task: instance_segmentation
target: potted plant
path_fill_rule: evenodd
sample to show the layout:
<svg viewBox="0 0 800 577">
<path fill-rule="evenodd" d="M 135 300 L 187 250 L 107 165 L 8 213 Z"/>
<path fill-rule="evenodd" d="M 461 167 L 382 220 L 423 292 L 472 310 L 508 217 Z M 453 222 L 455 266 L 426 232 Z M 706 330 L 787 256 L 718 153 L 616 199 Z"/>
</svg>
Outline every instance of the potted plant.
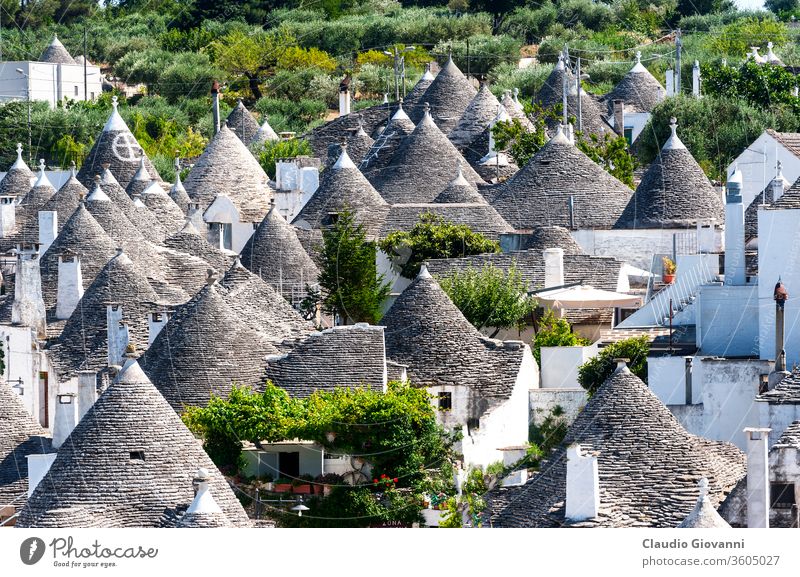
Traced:
<svg viewBox="0 0 800 577">
<path fill-rule="evenodd" d="M 292 492 L 292 480 L 285 478 L 278 478 L 274 483 L 273 488 L 274 492 L 281 493 Z"/>
<path fill-rule="evenodd" d="M 343 483 L 343 479 L 341 475 L 334 473 L 326 473 L 316 478 L 316 484 L 314 487 L 316 495 L 329 496 L 334 486 L 339 485 Z"/>
<path fill-rule="evenodd" d="M 663 282 L 666 284 L 671 284 L 675 281 L 676 265 L 674 261 L 665 255 L 662 259 L 663 274 L 662 275 Z"/>
<path fill-rule="evenodd" d="M 297 479 L 292 482 L 292 492 L 295 494 L 312 494 L 312 487 L 309 481 L 313 481 L 313 477 L 308 474 L 303 474 Z"/>
</svg>

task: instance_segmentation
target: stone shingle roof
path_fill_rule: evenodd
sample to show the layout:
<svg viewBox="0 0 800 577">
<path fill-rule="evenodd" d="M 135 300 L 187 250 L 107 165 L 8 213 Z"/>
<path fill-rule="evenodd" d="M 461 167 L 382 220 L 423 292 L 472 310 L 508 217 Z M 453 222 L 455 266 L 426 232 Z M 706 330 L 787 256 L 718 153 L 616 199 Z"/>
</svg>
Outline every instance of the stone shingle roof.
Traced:
<svg viewBox="0 0 800 577">
<path fill-rule="evenodd" d="M 245 245 L 241 253 L 242 264 L 289 299 L 296 290 L 302 290 L 305 284 L 315 284 L 319 275 L 319 271 L 299 241 L 294 229 L 273 207 L 268 213 Z"/>
<path fill-rule="evenodd" d="M 188 220 L 181 229 L 176 233 L 167 238 L 164 242 L 164 246 L 202 259 L 219 272 L 223 272 L 229 268 L 233 261 L 232 256 L 211 245 L 196 229 Z"/>
<path fill-rule="evenodd" d="M 772 129 L 766 129 L 766 132 L 776 140 L 789 151 L 800 159 L 800 133 L 796 132 L 779 132 Z"/>
<path fill-rule="evenodd" d="M 770 404 L 800 404 L 800 368 L 797 368 L 785 377 L 772 389 L 756 397 L 756 401 L 766 402 Z"/>
<path fill-rule="evenodd" d="M 524 250 L 531 249 L 541 251 L 550 248 L 561 248 L 565 255 L 574 255 L 585 254 L 584 250 L 577 241 L 573 238 L 568 229 L 558 226 L 543 226 L 535 228 L 530 234 L 524 236 L 521 240 L 519 249 Z"/>
<path fill-rule="evenodd" d="M 462 160 L 465 179 L 476 184 L 484 183 L 480 176 L 465 162 L 462 155 L 435 124 L 429 114 L 425 114 L 412 133 L 404 139 L 396 151 L 388 166 L 378 175 L 372 175 L 370 179 L 382 196 L 391 204 L 415 202 L 431 202 L 447 185 L 456 173 L 458 162 Z"/>
<path fill-rule="evenodd" d="M 800 179 L 789 185 L 779 168 L 779 173 L 767 187 L 767 198 L 771 201 L 767 203 L 767 209 L 773 209 L 777 210 L 786 209 L 795 209 L 800 208 Z M 784 192 L 776 201 L 772 200 L 773 193 L 772 190 L 772 184 L 776 179 L 780 180 L 784 188 Z M 763 191 L 753 202 L 762 197 L 765 191 Z M 756 212 L 756 236 L 757 234 L 757 210 Z"/>
<path fill-rule="evenodd" d="M 242 142 L 249 145 L 259 131 L 259 125 L 251 113 L 244 105 L 240 98 L 237 104 L 228 116 L 225 122 L 230 129 L 239 137 Z"/>
<path fill-rule="evenodd" d="M 242 222 L 259 222 L 268 211 L 271 192 L 268 186 L 268 177 L 261 166 L 242 142 L 228 127 L 223 126 L 210 142 L 187 176 L 184 185 L 189 197 L 200 204 L 203 211 L 214 201 L 217 194 L 225 194 L 236 204 Z"/>
<path fill-rule="evenodd" d="M 461 164 L 459 164 L 455 178 L 440 192 L 434 200 L 434 203 L 465 203 L 488 204 L 484 197 L 478 191 L 476 186 L 464 178 Z"/>
<path fill-rule="evenodd" d="M 168 194 L 173 201 L 177 204 L 184 214 L 188 213 L 189 204 L 191 201 L 181 180 L 179 171 L 176 171 L 176 181 L 169 190 Z"/>
<path fill-rule="evenodd" d="M 512 232 L 513 228 L 500 216 L 494 208 L 485 203 L 436 203 L 396 204 L 391 206 L 381 229 L 379 238 L 384 238 L 393 231 L 410 231 L 419 221 L 421 216 L 426 213 L 431 213 L 442 217 L 447 221 L 457 224 L 467 225 L 473 232 L 478 232 L 494 240 L 498 239 L 501 233 Z"/>
<path fill-rule="evenodd" d="M 698 164 L 677 136 L 676 131 L 677 124 L 672 120 L 672 134 L 662 148 L 658 156 L 648 168 L 634 194 L 614 228 L 681 228 L 694 225 L 699 219 L 713 219 L 718 223 L 724 222 L 724 207 L 723 202 Z"/>
<path fill-rule="evenodd" d="M 455 64 L 450 56 L 447 62 L 419 99 L 419 103 L 426 103 L 430 105 L 431 114 L 435 123 L 444 134 L 448 134 L 453 130 L 472 100 L 477 95 L 477 90 Z M 410 118 L 417 124 L 424 118 L 424 109 L 418 105 L 411 110 Z"/>
<path fill-rule="evenodd" d="M 467 146 L 489 126 L 497 114 L 500 103 L 485 83 L 483 84 L 462 115 L 448 136 L 455 146 L 459 148 Z"/>
<path fill-rule="evenodd" d="M 23 159 L 22 156 L 22 145 L 17 143 L 17 158 L 0 182 L 0 196 L 13 196 L 17 197 L 24 196 L 30 189 L 35 178 L 35 176 Z"/>
<path fill-rule="evenodd" d="M 249 527 L 247 515 L 225 479 L 197 441 L 134 361 L 105 392 L 81 420 L 59 450 L 56 459 L 21 513 L 17 525 L 22 527 L 94 526 L 117 527 L 172 527 L 194 499 L 193 476 L 200 467 L 208 470 L 216 501 L 234 526 Z M 73 509 L 68 526 L 52 511 L 65 508 Z"/>
<path fill-rule="evenodd" d="M 129 183 L 125 188 L 125 190 L 129 197 L 134 198 L 139 195 L 149 186 L 152 181 L 144 161 L 144 155 L 140 159 L 140 163 L 137 171 Z"/>
<path fill-rule="evenodd" d="M 49 45 L 45 49 L 39 58 L 39 62 L 44 62 L 58 64 L 76 65 L 76 62 L 56 36 L 54 35 Z"/>
<path fill-rule="evenodd" d="M 748 241 L 758 236 L 758 210 L 763 207 L 765 208 L 770 206 L 774 203 L 774 199 L 772 187 L 769 184 L 764 190 L 755 197 L 745 210 L 745 241 Z"/>
<path fill-rule="evenodd" d="M 80 256 L 82 279 L 84 289 L 88 288 L 96 276 L 105 266 L 108 261 L 116 255 L 118 243 L 108 236 L 100 225 L 81 203 L 65 224 L 60 233 L 45 253 L 40 257 L 40 265 L 43 297 L 49 318 L 54 319 L 58 285 L 58 258 L 62 253 L 70 252 Z"/>
<path fill-rule="evenodd" d="M 127 186 L 137 171 L 140 163 L 139 157 L 144 151 L 118 112 L 116 98 L 114 96 L 112 113 L 85 160 L 78 173 L 77 177 L 85 187 L 91 189 L 95 176 L 103 171 L 103 165 L 108 164 L 116 179 L 123 188 Z M 152 178 L 160 181 L 161 177 L 147 156 L 143 155 L 147 170 Z"/>
<path fill-rule="evenodd" d="M 618 99 L 623 100 L 626 112 L 643 113 L 650 113 L 666 96 L 666 91 L 655 77 L 639 61 L 640 53 L 637 53 L 637 63 L 603 99 L 608 103 L 609 112 L 613 114 L 613 100 Z"/>
<path fill-rule="evenodd" d="M 502 98 L 500 102 L 503 106 L 506 112 L 511 119 L 517 119 L 526 127 L 530 130 L 534 130 L 534 125 L 525 112 L 522 104 L 517 100 L 518 91 L 515 87 L 513 98 L 510 90 L 505 90 Z"/>
<path fill-rule="evenodd" d="M 396 109 L 396 104 L 384 103 L 366 108 L 334 119 L 314 129 L 304 136 L 311 144 L 314 156 L 322 159 L 326 158 L 331 144 L 340 144 L 343 139 L 347 139 L 358 131 L 360 126 L 371 137 L 376 138 L 381 129 L 386 126 Z"/>
<path fill-rule="evenodd" d="M 168 233 L 152 212 L 143 205 L 138 205 L 127 193 L 114 176 L 110 169 L 106 168 L 102 174 L 100 182 L 103 191 L 124 214 L 139 232 L 139 239 L 143 238 L 156 244 L 161 243 Z"/>
<path fill-rule="evenodd" d="M 567 115 L 577 117 L 577 105 L 578 99 L 574 76 L 571 71 L 566 69 L 560 57 L 558 62 L 540 90 L 536 95 L 535 101 L 545 108 L 551 108 L 563 105 L 563 77 L 567 76 Z M 583 126 L 583 131 L 590 134 L 613 133 L 613 130 L 603 117 L 603 112 L 592 95 L 582 89 L 581 94 L 581 115 Z M 556 130 L 560 121 L 559 119 L 548 119 L 548 126 L 549 130 Z"/>
<path fill-rule="evenodd" d="M 60 377 L 66 379 L 80 370 L 99 370 L 107 366 L 108 343 L 107 324 L 107 304 L 118 303 L 122 309 L 122 322 L 128 325 L 130 343 L 134 345 L 137 351 L 142 351 L 148 344 L 148 313 L 163 309 L 160 297 L 127 255 L 121 252 L 107 263 L 85 291 L 74 312 L 66 322 L 63 331 L 50 347 L 51 357 Z"/>
<path fill-rule="evenodd" d="M 530 480 L 522 486 L 494 489 L 487 494 L 491 527 L 551 527 L 574 526 L 597 527 L 675 527 L 691 513 L 698 498 L 698 481 L 705 476 L 709 482 L 709 498 L 713 505 L 718 505 L 746 473 L 745 455 L 732 444 L 712 441 L 689 434 L 647 386 L 627 369 L 623 368 L 616 371 L 595 393 L 570 427 L 563 442 Z M 579 523 L 565 521 L 564 506 L 566 491 L 566 449 L 574 443 L 597 454 L 600 490 L 600 511 L 598 517 Z"/>
<path fill-rule="evenodd" d="M 795 421 L 786 428 L 772 449 L 793 448 L 800 449 L 800 420 Z"/>
<path fill-rule="evenodd" d="M 468 387 L 489 403 L 508 398 L 515 384 L 524 352 L 524 344 L 516 341 L 500 342 L 483 337 L 466 319 L 424 267 L 419 275 L 394 302 L 381 321 L 384 326 L 387 355 L 393 361 L 408 365 L 408 376 L 412 383 L 422 386 L 459 385 Z"/>
<path fill-rule="evenodd" d="M 251 147 L 271 141 L 275 141 L 279 140 L 279 136 L 275 132 L 269 123 L 265 115 L 262 115 L 263 122 L 259 127 L 249 144 Z"/>
<path fill-rule="evenodd" d="M 571 227 L 569 199 L 573 198 L 573 219 L 575 228 L 610 229 L 622 213 L 632 194 L 631 190 L 584 154 L 560 131 L 531 158 L 527 165 L 504 183 L 498 186 L 492 204 L 503 217 L 516 229 L 532 229 L 536 227 L 553 225 Z"/>
<path fill-rule="evenodd" d="M 359 165 L 359 169 L 369 178 L 379 175 L 381 170 L 388 165 L 404 138 L 413 132 L 415 127 L 403 108 L 403 101 L 401 100 L 396 111 L 383 131 L 376 138 L 370 149 L 366 154 Z"/>
<path fill-rule="evenodd" d="M 44 205 L 41 210 L 46 211 L 57 211 L 58 229 L 60 232 L 64 225 L 80 204 L 80 200 L 88 194 L 88 190 L 77 179 L 74 173 Z"/>
<path fill-rule="evenodd" d="M 694 508 L 686 518 L 678 526 L 678 528 L 689 528 L 693 529 L 704 528 L 730 528 L 730 525 L 722 518 L 713 505 L 707 495 L 708 487 L 708 481 L 705 479 L 701 479 L 699 484 L 700 492 L 697 503 Z"/>
<path fill-rule="evenodd" d="M 363 129 L 361 125 L 356 132 L 343 141 L 347 143 L 348 154 L 355 165 L 359 165 L 370 151 L 375 142 Z M 328 148 L 326 166 L 331 166 L 336 162 L 341 153 L 341 143 L 337 144 L 331 143 Z"/>
<path fill-rule="evenodd" d="M 52 452 L 51 444 L 46 432 L 31 416 L 18 394 L 3 380 L 0 384 L 0 508 L 13 502 L 27 491 L 28 484 L 27 480 L 28 472 L 27 455 Z M 21 505 L 21 501 L 17 501 L 17 506 Z"/>
<path fill-rule="evenodd" d="M 264 336 L 247 326 L 225 302 L 216 284 L 208 284 L 189 301 L 174 312 L 140 361 L 142 368 L 174 410 L 180 413 L 188 406 L 206 406 L 212 394 L 227 398 L 233 385 L 256 386 L 263 370 L 263 359 L 268 354 L 273 354 L 278 351 Z"/>
<path fill-rule="evenodd" d="M 551 108 L 556 105 L 563 104 L 563 76 L 567 76 L 568 86 L 574 84 L 574 78 L 570 70 L 567 70 L 560 55 L 557 63 L 535 96 L 535 101 L 545 108 Z"/>
<path fill-rule="evenodd" d="M 321 228 L 331 225 L 330 214 L 342 212 L 346 208 L 354 212 L 356 221 L 364 225 L 368 235 L 373 237 L 377 235 L 390 207 L 359 170 L 349 156 L 349 146 L 340 146 L 338 160 L 324 171 L 318 188 L 294 219 L 293 224 L 301 226 L 301 220 L 313 228 Z"/>
<path fill-rule="evenodd" d="M 16 219 L 15 232 L 10 239 L 4 241 L 4 245 L 9 242 L 20 243 L 37 243 L 39 239 L 39 226 L 38 213 L 52 197 L 56 191 L 44 172 L 43 163 L 38 177 L 32 188 L 25 194 L 16 209 Z"/>
<path fill-rule="evenodd" d="M 168 235 L 174 234 L 182 229 L 186 219 L 182 210 L 157 182 L 152 181 L 149 186 L 141 192 L 141 198 L 147 208 L 157 219 Z"/>
<path fill-rule="evenodd" d="M 414 107 L 420 102 L 422 97 L 430 86 L 435 78 L 430 69 L 430 65 L 426 65 L 426 70 L 411 90 L 406 95 L 404 99 L 410 109 Z"/>
<path fill-rule="evenodd" d="M 355 325 L 336 327 L 312 334 L 294 346 L 287 354 L 268 357 L 265 372 L 265 379 L 284 389 L 293 397 L 307 397 L 318 390 L 332 391 L 339 387 L 364 388 L 381 391 L 387 379 L 385 360 L 384 328 L 360 323 Z"/>
</svg>

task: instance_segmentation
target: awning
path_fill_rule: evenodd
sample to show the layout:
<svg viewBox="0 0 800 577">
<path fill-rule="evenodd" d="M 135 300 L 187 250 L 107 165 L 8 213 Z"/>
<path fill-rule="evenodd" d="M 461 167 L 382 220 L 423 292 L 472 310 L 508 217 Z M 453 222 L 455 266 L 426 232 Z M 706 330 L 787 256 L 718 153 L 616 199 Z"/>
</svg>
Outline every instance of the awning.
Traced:
<svg viewBox="0 0 800 577">
<path fill-rule="evenodd" d="M 633 308 L 642 306 L 642 297 L 637 295 L 631 295 L 599 289 L 586 285 L 567 287 L 541 291 L 536 294 L 537 299 L 542 303 L 547 304 L 554 308 L 567 309 L 598 308 L 611 308 L 618 307 Z"/>
</svg>

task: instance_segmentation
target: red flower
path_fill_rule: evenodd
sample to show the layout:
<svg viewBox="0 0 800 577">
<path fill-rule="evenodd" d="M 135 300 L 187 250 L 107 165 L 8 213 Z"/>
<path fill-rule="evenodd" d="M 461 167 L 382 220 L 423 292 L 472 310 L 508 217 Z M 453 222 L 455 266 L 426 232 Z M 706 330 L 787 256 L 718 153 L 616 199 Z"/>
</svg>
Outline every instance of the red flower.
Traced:
<svg viewBox="0 0 800 577">
<path fill-rule="evenodd" d="M 398 483 L 398 478 L 394 478 L 393 481 L 394 483 Z"/>
<path fill-rule="evenodd" d="M 377 484 L 378 483 L 378 479 L 376 477 L 375 479 L 374 477 L 373 482 Z"/>
</svg>

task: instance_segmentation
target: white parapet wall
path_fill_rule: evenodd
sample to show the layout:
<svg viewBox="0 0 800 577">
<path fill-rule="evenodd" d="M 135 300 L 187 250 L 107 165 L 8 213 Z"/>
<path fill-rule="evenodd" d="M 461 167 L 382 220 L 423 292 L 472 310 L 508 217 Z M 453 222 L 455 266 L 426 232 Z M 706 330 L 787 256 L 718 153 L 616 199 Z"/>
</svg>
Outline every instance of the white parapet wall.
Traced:
<svg viewBox="0 0 800 577">
<path fill-rule="evenodd" d="M 598 348 L 596 344 L 588 346 L 541 347 L 541 388 L 576 389 L 581 387 L 578 381 L 578 368 L 598 353 Z"/>
<path fill-rule="evenodd" d="M 702 355 L 717 356 L 756 356 L 760 355 L 759 330 L 759 305 L 757 285 L 738 286 L 718 285 L 705 285 L 700 288 L 697 301 L 696 324 L 697 345 Z"/>
</svg>

